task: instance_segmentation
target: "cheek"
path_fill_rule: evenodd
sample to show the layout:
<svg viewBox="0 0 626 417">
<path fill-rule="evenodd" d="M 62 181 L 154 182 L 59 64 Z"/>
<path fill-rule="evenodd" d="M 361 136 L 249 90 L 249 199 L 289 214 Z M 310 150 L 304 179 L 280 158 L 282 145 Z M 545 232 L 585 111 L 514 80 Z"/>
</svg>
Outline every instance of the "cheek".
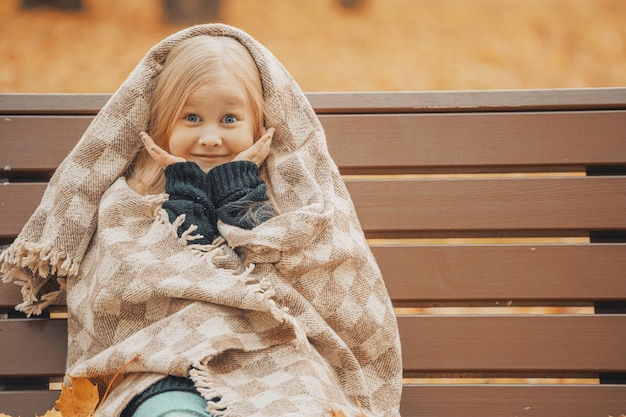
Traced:
<svg viewBox="0 0 626 417">
<path fill-rule="evenodd" d="M 237 137 L 236 142 L 234 146 L 235 147 L 234 151 L 239 152 L 249 148 L 254 144 L 255 140 L 252 129 L 246 129 L 246 132 L 244 134 Z"/>
<path fill-rule="evenodd" d="M 185 157 L 187 152 L 187 147 L 184 135 L 179 134 L 181 132 L 174 129 L 171 134 L 168 141 L 166 150 L 171 154 L 175 156 Z"/>
</svg>

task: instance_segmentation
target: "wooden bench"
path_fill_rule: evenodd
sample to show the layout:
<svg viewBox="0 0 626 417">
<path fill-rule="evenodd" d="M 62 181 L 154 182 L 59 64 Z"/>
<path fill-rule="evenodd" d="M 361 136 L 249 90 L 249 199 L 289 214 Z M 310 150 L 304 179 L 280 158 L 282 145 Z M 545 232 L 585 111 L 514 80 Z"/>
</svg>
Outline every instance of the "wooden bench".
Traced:
<svg viewBox="0 0 626 417">
<path fill-rule="evenodd" d="M 488 417 L 521 416 L 616 417 L 626 412 L 626 270 L 626 88 L 611 89 L 378 93 L 313 93 L 308 95 L 327 131 L 329 147 L 346 180 L 361 221 L 383 273 L 397 312 L 403 346 L 405 381 L 402 416 Z M 0 244 L 9 244 L 37 205 L 49 177 L 109 96 L 103 95 L 0 95 L 0 218 Z M 1 284 L 0 289 L 0 412 L 28 417 L 52 407 L 59 394 L 48 386 L 64 373 L 66 322 L 53 308 L 48 317 L 27 319 L 12 310 L 20 300 L 17 286 Z"/>
</svg>

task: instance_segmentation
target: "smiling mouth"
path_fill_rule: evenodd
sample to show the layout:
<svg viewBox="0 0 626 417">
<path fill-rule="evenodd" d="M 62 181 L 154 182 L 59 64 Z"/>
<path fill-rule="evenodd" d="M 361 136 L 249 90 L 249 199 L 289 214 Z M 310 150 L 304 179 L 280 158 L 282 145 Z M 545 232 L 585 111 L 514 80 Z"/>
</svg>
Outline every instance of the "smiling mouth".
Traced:
<svg viewBox="0 0 626 417">
<path fill-rule="evenodd" d="M 204 155 L 192 154 L 193 157 L 201 159 L 207 159 L 211 160 L 216 159 L 221 159 L 227 157 L 224 155 Z"/>
</svg>

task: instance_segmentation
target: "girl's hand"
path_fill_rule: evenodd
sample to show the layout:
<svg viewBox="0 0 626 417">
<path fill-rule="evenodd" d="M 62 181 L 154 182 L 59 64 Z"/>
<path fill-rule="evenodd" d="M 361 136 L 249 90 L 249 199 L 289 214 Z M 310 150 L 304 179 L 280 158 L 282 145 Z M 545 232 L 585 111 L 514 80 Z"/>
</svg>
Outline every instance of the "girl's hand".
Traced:
<svg viewBox="0 0 626 417">
<path fill-rule="evenodd" d="M 149 154 L 161 168 L 165 169 L 168 166 L 178 162 L 187 162 L 184 158 L 175 156 L 170 154 L 166 151 L 156 145 L 152 138 L 145 132 L 141 132 L 140 137 L 146 149 Z"/>
<path fill-rule="evenodd" d="M 271 142 L 275 129 L 273 128 L 269 128 L 264 135 L 255 142 L 252 146 L 245 150 L 239 153 L 233 160 L 248 160 L 255 163 L 259 168 L 263 163 L 269 154 L 270 150 Z"/>
</svg>

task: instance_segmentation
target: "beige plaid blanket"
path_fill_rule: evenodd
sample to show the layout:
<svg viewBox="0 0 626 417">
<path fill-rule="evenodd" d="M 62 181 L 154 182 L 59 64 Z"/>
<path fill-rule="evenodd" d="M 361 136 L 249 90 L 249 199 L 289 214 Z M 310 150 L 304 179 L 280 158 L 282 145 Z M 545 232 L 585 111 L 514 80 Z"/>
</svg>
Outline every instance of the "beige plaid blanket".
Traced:
<svg viewBox="0 0 626 417">
<path fill-rule="evenodd" d="M 306 97 L 276 58 L 260 44 L 239 29 L 218 24 L 195 26 L 170 36 L 152 48 L 91 124 L 82 139 L 53 176 L 40 205 L 14 243 L 1 256 L 3 279 L 21 284 L 24 302 L 16 308 L 30 314 L 40 314 L 43 307 L 67 297 L 69 338 L 67 372 L 74 377 L 89 377 L 104 387 L 118 370 L 139 355 L 125 370 L 124 378 L 97 412 L 101 416 L 117 415 L 133 396 L 167 374 L 190 376 L 216 416 L 323 416 L 340 409 L 348 416 L 360 416 L 359 406 L 367 416 L 399 416 L 402 366 L 397 324 L 382 277 L 368 247 L 345 186 L 327 150 L 324 132 Z M 166 195 L 139 196 L 127 184 L 123 174 L 140 146 L 138 133 L 147 128 L 149 103 L 155 79 L 170 48 L 179 41 L 197 35 L 232 36 L 248 48 L 260 69 L 268 108 L 266 125 L 276 127 L 271 154 L 264 164 L 281 214 L 250 231 L 219 223 L 220 237 L 209 246 L 193 245 L 193 229 L 180 238 L 161 207 Z"/>
</svg>

